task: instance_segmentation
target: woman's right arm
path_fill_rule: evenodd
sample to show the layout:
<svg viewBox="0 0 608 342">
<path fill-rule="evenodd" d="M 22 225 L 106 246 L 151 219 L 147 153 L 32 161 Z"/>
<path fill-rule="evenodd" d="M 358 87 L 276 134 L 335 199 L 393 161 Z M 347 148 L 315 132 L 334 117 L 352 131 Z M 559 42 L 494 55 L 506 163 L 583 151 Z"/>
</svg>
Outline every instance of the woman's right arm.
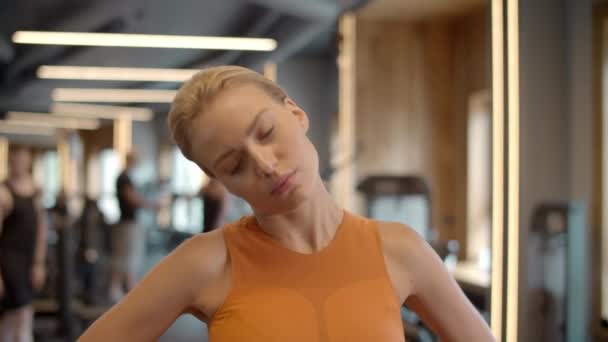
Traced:
<svg viewBox="0 0 608 342">
<path fill-rule="evenodd" d="M 190 310 L 202 288 L 212 280 L 218 268 L 213 265 L 206 265 L 207 260 L 218 260 L 217 256 L 209 255 L 214 253 L 217 243 L 208 237 L 197 236 L 185 242 L 156 266 L 120 302 L 96 321 L 78 340 L 82 342 L 113 341 L 155 341 L 165 332 L 180 315 Z"/>
</svg>

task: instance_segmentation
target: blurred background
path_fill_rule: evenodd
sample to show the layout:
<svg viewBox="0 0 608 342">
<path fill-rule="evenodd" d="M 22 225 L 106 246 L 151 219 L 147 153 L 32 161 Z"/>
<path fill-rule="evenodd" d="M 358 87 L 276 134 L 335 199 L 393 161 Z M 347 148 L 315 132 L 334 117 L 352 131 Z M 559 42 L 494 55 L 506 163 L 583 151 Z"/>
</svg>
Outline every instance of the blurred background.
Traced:
<svg viewBox="0 0 608 342">
<path fill-rule="evenodd" d="M 39 189 L 48 229 L 45 284 L 33 299 L 35 341 L 72 341 L 122 295 L 112 290 L 111 254 L 121 242 L 116 233 L 125 221 L 137 223 L 146 258 L 135 274 L 139 278 L 184 240 L 252 213 L 247 204 L 207 177 L 181 154 L 169 136 L 166 117 L 178 86 L 199 69 L 212 65 L 237 64 L 255 69 L 282 86 L 311 118 L 310 136 L 320 155 L 320 173 L 334 197 L 348 210 L 375 218 L 407 223 L 430 242 L 467 295 L 501 341 L 608 341 L 608 49 L 608 1 L 594 0 L 249 0 L 245 1 L 73 0 L 23 0 L 3 2 L 0 13 L 0 179 L 10 182 L 17 172 L 20 152 L 32 156 L 28 171 Z M 206 341 L 206 326 L 195 318 L 185 314 L 160 341 Z M 433 341 L 437 338 L 406 306 L 402 313 L 407 341 Z M 125 220 L 123 185 L 132 190 L 133 197 L 150 205 Z M 127 174 L 127 186 L 118 179 Z"/>
</svg>

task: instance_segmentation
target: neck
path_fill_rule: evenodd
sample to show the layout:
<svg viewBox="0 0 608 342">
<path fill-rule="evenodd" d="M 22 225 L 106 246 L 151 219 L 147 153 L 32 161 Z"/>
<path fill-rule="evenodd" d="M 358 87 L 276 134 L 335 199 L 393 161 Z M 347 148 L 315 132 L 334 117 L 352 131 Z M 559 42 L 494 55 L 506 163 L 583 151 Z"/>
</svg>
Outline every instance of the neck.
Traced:
<svg viewBox="0 0 608 342">
<path fill-rule="evenodd" d="M 310 197 L 310 198 L 295 209 L 290 212 L 267 216 L 261 215 L 256 215 L 259 226 L 268 234 L 290 249 L 298 252 L 309 253 L 320 251 L 332 241 L 339 226 L 343 218 L 343 211 L 337 204 L 325 188 L 321 180 L 319 178 Z"/>
</svg>

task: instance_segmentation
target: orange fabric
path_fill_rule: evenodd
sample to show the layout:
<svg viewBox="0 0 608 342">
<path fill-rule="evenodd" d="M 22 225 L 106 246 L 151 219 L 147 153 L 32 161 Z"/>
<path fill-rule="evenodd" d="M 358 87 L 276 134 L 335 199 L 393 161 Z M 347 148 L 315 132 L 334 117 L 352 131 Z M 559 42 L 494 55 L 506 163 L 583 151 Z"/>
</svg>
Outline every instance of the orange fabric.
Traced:
<svg viewBox="0 0 608 342">
<path fill-rule="evenodd" d="M 303 254 L 292 251 L 282 246 L 261 230 L 253 217 L 247 217 L 225 229 L 225 237 L 231 259 L 232 275 L 232 288 L 225 302 L 218 310 L 209 324 L 209 338 L 211 342 L 343 342 L 404 342 L 404 334 L 400 312 L 401 306 L 391 283 L 385 266 L 376 222 L 345 212 L 343 220 L 333 240 L 325 249 L 313 254 Z"/>
</svg>

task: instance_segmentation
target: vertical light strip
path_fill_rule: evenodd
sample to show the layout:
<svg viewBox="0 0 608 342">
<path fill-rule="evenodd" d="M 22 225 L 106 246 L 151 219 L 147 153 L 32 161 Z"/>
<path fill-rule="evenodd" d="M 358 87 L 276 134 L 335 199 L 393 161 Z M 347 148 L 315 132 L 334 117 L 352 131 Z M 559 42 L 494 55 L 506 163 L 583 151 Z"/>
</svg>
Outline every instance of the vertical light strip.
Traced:
<svg viewBox="0 0 608 342">
<path fill-rule="evenodd" d="M 508 230 L 507 290 L 506 323 L 506 342 L 518 342 L 519 301 L 520 297 L 519 288 L 520 234 L 519 216 L 520 156 L 520 102 L 519 57 L 519 0 L 507 0 L 507 32 L 508 66 L 508 155 L 508 210 L 507 214 Z"/>
<path fill-rule="evenodd" d="M 8 139 L 4 138 L 5 137 L 0 137 L 0 181 L 4 181 L 8 176 L 8 150 L 9 144 Z"/>
<path fill-rule="evenodd" d="M 120 158 L 121 163 L 124 167 L 126 161 L 126 157 L 132 146 L 132 120 L 126 117 L 122 117 L 114 120 L 113 133 L 113 139 L 114 149 L 118 154 Z"/>
<path fill-rule="evenodd" d="M 492 48 L 492 109 L 493 117 L 492 121 L 493 139 L 492 170 L 493 176 L 492 195 L 493 199 L 492 220 L 492 257 L 491 280 L 491 319 L 490 324 L 492 331 L 498 342 L 502 341 L 503 317 L 504 252 L 503 248 L 504 236 L 504 160 L 505 156 L 504 141 L 504 83 L 505 79 L 504 70 L 504 41 L 503 0 L 492 0 L 491 6 Z"/>
<path fill-rule="evenodd" d="M 602 65 L 601 69 L 602 75 L 601 96 L 602 100 L 601 117 L 601 124 L 599 141 L 601 141 L 601 150 L 600 183 L 602 187 L 600 200 L 601 206 L 600 229 L 601 243 L 600 268 L 600 285 L 601 289 L 600 300 L 600 314 L 602 319 L 608 319 L 608 247 L 608 215 L 608 100 L 608 63 L 608 25 L 604 18 L 602 25 L 602 46 L 601 61 Z"/>
<path fill-rule="evenodd" d="M 340 54 L 338 58 L 339 76 L 339 112 L 338 119 L 339 153 L 346 158 L 352 158 L 355 153 L 355 135 L 356 129 L 355 125 L 356 115 L 355 95 L 356 69 L 355 63 L 356 47 L 356 19 L 355 14 L 344 14 L 340 21 L 340 31 L 342 38 L 343 36 Z M 349 163 L 349 165 L 341 168 L 336 174 L 339 192 L 338 197 L 343 207 L 349 210 L 357 212 L 355 200 L 355 167 L 354 163 Z"/>
<path fill-rule="evenodd" d="M 67 195 L 71 194 L 71 180 L 70 155 L 70 148 L 67 133 L 62 131 L 58 136 L 57 145 L 57 149 L 59 160 L 59 166 L 61 178 L 60 184 L 62 189 L 64 190 Z"/>
<path fill-rule="evenodd" d="M 264 71 L 263 69 L 264 76 L 274 82 L 277 82 L 277 64 L 272 62 L 268 62 L 264 64 Z"/>
</svg>

